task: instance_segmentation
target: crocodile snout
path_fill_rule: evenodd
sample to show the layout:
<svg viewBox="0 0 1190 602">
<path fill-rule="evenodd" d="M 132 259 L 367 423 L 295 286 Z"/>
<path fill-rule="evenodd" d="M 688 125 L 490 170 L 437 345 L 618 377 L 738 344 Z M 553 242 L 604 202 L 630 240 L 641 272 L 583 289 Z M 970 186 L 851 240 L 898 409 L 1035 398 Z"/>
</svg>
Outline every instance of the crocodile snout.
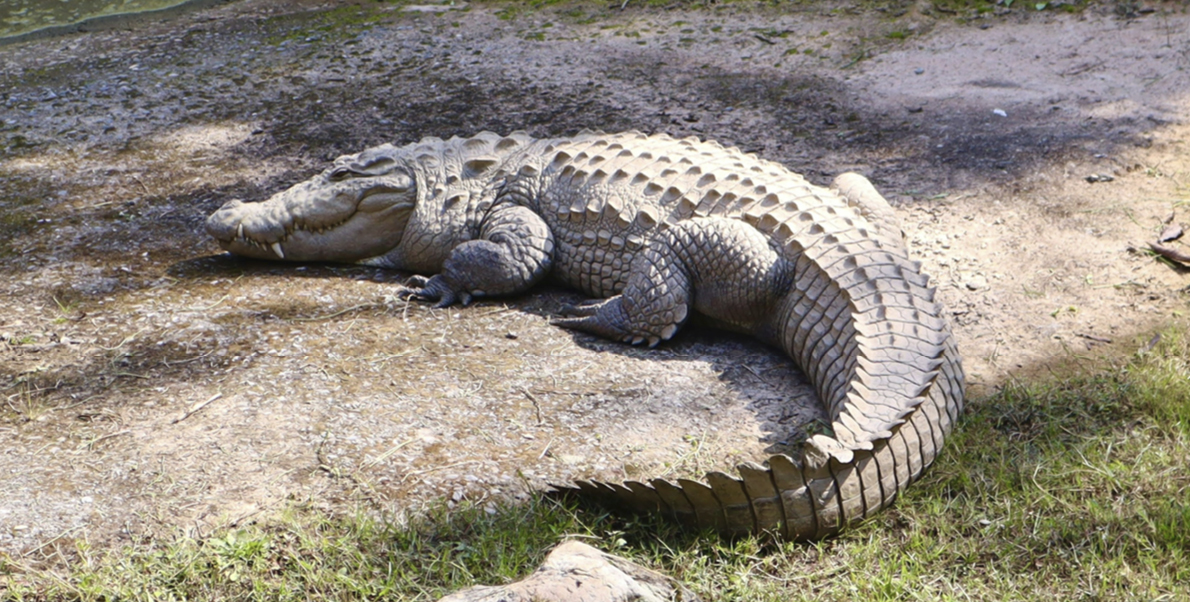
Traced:
<svg viewBox="0 0 1190 602">
<path fill-rule="evenodd" d="M 237 230 L 240 224 L 237 217 L 240 207 L 246 205 L 241 199 L 233 199 L 225 203 L 215 212 L 209 216 L 206 222 L 206 232 L 222 243 L 234 240 L 237 236 Z"/>
<path fill-rule="evenodd" d="M 263 259 L 285 259 L 286 255 L 281 244 L 287 236 L 285 216 L 274 215 L 276 208 L 267 203 L 246 203 L 237 198 L 226 203 L 208 218 L 206 225 L 207 232 L 226 250 L 241 255 Z"/>
</svg>

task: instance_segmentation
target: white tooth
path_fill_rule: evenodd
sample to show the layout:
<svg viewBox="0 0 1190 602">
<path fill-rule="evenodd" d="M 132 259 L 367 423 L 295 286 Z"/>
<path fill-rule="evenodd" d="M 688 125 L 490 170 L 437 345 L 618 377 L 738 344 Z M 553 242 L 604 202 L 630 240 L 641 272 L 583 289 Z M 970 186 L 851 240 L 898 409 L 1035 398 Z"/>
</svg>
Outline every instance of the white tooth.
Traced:
<svg viewBox="0 0 1190 602">
<path fill-rule="evenodd" d="M 280 258 L 284 260 L 285 256 L 282 250 L 281 244 L 279 242 L 274 242 L 271 246 L 272 251 Z"/>
<path fill-rule="evenodd" d="M 237 233 L 237 237 L 241 239 L 245 238 L 244 237 L 244 228 L 242 223 L 241 222 L 238 226 Z"/>
</svg>

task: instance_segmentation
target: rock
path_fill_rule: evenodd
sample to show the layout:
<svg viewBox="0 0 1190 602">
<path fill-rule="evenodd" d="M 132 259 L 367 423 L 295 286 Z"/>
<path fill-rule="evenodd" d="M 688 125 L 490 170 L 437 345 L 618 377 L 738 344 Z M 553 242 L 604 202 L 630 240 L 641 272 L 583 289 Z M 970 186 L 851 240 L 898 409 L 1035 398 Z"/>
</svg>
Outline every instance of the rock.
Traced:
<svg viewBox="0 0 1190 602">
<path fill-rule="evenodd" d="M 988 287 L 988 280 L 983 274 L 972 274 L 966 278 L 964 284 L 967 289 L 973 291 L 977 291 Z"/>
<path fill-rule="evenodd" d="M 575 541 L 567 541 L 556 547 L 537 570 L 524 580 L 503 586 L 478 586 L 465 589 L 443 598 L 438 602 L 641 602 L 696 601 L 700 599 L 673 579 L 619 557 L 604 553 L 588 545 Z"/>
</svg>

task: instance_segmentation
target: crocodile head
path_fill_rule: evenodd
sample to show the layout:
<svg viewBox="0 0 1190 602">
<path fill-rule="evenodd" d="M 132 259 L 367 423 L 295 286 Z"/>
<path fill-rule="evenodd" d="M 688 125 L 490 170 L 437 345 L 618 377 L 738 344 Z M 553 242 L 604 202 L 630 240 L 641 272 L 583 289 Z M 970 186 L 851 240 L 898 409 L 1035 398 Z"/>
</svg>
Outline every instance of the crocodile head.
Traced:
<svg viewBox="0 0 1190 602">
<path fill-rule="evenodd" d="M 324 172 L 258 203 L 231 200 L 208 218 L 206 228 L 224 249 L 236 254 L 255 258 L 311 261 L 355 262 L 385 254 L 399 245 L 417 202 L 415 178 L 393 146 L 383 145 L 358 154 L 339 158 Z"/>
</svg>

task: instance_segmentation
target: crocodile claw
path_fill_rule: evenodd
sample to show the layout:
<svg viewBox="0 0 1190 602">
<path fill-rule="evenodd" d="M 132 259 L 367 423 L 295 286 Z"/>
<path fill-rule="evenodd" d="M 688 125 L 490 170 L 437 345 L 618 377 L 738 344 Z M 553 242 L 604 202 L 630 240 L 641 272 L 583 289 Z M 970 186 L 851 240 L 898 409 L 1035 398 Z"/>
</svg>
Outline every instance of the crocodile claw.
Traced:
<svg viewBox="0 0 1190 602">
<path fill-rule="evenodd" d="M 398 293 L 398 297 L 402 299 L 413 299 L 430 302 L 435 302 L 433 307 L 438 308 L 449 307 L 457 302 L 464 306 L 469 305 L 474 299 L 472 294 L 462 291 L 454 291 L 439 274 L 429 278 L 415 274 L 404 282 L 405 289 Z"/>
<path fill-rule="evenodd" d="M 429 282 L 430 278 L 422 275 L 413 275 L 406 279 L 403 285 L 408 288 L 419 289 L 424 288 Z"/>
</svg>

